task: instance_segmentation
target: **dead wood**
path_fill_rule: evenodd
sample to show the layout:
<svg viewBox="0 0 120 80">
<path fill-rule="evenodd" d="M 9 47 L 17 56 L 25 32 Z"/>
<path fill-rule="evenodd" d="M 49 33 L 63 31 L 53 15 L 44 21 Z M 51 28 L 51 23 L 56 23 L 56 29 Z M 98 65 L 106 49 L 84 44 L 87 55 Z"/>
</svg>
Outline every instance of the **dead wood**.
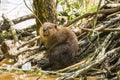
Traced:
<svg viewBox="0 0 120 80">
<path fill-rule="evenodd" d="M 14 19 L 12 20 L 14 24 L 16 24 L 30 19 L 34 19 L 34 15 L 32 14 L 27 14 L 29 15 L 25 15 L 21 17 L 19 17 L 16 19 Z"/>
</svg>

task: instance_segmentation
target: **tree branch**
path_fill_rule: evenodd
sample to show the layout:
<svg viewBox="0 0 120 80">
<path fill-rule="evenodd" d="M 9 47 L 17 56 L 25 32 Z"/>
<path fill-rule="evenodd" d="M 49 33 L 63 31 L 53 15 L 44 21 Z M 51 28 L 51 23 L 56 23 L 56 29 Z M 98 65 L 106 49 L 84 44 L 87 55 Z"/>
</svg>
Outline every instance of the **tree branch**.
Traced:
<svg viewBox="0 0 120 80">
<path fill-rule="evenodd" d="M 65 25 L 66 27 L 69 26 L 74 23 L 78 21 L 83 18 L 87 18 L 87 17 L 95 15 L 97 12 L 96 10 L 95 12 L 89 13 L 87 13 L 81 16 L 81 15 L 74 19 L 70 21 Z M 100 10 L 99 9 L 98 14 L 108 14 L 113 13 L 119 11 L 120 11 L 120 7 L 115 7 L 117 8 L 108 9 Z"/>
</svg>

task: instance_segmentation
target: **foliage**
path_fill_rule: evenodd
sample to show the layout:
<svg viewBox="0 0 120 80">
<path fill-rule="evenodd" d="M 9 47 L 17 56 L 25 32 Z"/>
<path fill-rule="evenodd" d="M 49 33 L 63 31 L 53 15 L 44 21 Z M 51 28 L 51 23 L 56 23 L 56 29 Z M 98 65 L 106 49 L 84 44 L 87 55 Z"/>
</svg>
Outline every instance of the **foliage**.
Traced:
<svg viewBox="0 0 120 80">
<path fill-rule="evenodd" d="M 56 4 L 62 6 L 62 11 L 67 13 L 69 18 L 67 19 L 71 20 L 78 16 L 80 13 L 81 15 L 84 14 L 88 12 L 92 12 L 96 10 L 97 8 L 97 4 L 95 4 L 95 2 L 92 4 L 90 4 L 90 0 L 57 0 L 56 2 L 58 3 Z"/>
</svg>

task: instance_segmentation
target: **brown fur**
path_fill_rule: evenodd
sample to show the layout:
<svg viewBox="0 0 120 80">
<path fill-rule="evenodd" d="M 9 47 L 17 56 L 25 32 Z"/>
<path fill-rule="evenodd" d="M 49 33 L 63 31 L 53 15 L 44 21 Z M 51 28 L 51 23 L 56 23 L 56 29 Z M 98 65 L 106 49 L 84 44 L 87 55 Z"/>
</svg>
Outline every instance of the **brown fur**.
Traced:
<svg viewBox="0 0 120 80">
<path fill-rule="evenodd" d="M 55 24 L 49 22 L 45 22 L 42 26 L 39 31 L 41 39 L 46 49 L 46 55 L 48 56 L 46 56 L 49 61 L 50 64 L 52 68 L 53 69 L 55 70 L 64 68 L 71 65 L 73 63 L 73 59 L 77 53 L 78 49 L 78 41 L 75 34 L 72 31 L 65 27 L 60 27 Z"/>
</svg>

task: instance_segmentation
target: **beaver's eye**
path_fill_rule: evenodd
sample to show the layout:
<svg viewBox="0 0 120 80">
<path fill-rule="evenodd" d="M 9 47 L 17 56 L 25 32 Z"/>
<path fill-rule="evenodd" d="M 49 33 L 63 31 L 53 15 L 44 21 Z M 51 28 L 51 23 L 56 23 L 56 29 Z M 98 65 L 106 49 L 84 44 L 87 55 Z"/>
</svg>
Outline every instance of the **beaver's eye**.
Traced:
<svg viewBox="0 0 120 80">
<path fill-rule="evenodd" d="M 56 28 L 57 28 L 57 25 L 53 26 Z"/>
</svg>

